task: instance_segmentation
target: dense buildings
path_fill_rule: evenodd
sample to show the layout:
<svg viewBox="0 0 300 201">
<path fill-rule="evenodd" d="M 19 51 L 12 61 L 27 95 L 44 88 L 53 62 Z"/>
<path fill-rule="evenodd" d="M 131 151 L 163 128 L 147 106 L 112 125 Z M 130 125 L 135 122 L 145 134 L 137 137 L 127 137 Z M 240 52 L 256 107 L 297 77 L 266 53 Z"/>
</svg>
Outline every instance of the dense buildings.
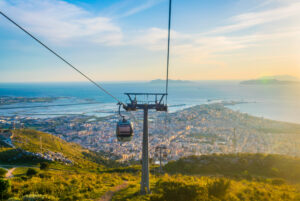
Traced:
<svg viewBox="0 0 300 201">
<path fill-rule="evenodd" d="M 187 109 L 168 114 L 168 116 L 162 112 L 153 112 L 149 114 L 149 139 L 150 157 L 154 157 L 155 147 L 162 144 L 168 146 L 168 155 L 167 160 L 174 160 L 184 156 L 217 153 L 252 152 L 253 153 L 273 153 L 300 156 L 300 149 L 297 145 L 300 141 L 300 125 L 268 120 L 233 111 L 225 107 L 224 104 L 212 104 L 192 107 Z M 74 142 L 92 150 L 106 152 L 122 161 L 131 160 L 139 160 L 141 156 L 142 123 L 142 112 L 137 112 L 127 115 L 134 124 L 135 134 L 132 141 L 124 143 L 118 142 L 115 136 L 115 128 L 118 117 L 113 115 L 108 117 L 102 118 L 89 117 L 82 115 L 61 117 L 47 118 L 43 119 L 17 116 L 7 117 L 0 117 L 0 123 L 1 127 L 10 127 L 24 125 L 26 127 L 33 127 L 39 130 L 54 134 L 69 142 Z"/>
</svg>

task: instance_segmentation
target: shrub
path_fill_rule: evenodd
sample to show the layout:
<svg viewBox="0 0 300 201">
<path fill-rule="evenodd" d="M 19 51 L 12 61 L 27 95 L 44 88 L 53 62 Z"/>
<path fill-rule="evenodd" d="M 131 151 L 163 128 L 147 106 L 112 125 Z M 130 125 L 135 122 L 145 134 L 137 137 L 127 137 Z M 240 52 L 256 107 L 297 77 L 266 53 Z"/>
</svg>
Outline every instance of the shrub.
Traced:
<svg viewBox="0 0 300 201">
<path fill-rule="evenodd" d="M 48 170 L 50 165 L 49 163 L 45 162 L 41 162 L 40 165 L 40 170 Z"/>
<path fill-rule="evenodd" d="M 25 201 L 57 201 L 58 199 L 52 196 L 47 195 L 31 194 L 29 195 L 25 195 L 22 200 Z"/>
<path fill-rule="evenodd" d="M 272 167 L 274 168 L 271 168 L 271 172 L 270 170 L 272 176 L 276 176 L 276 177 L 280 175 L 280 171 L 276 168 Z"/>
<path fill-rule="evenodd" d="M 27 176 L 33 176 L 37 174 L 38 172 L 38 171 L 32 168 L 29 168 L 26 173 Z"/>
<path fill-rule="evenodd" d="M 203 200 L 208 200 L 207 192 L 206 189 L 194 183 L 190 184 L 183 181 L 171 180 L 159 180 L 155 186 L 155 188 L 157 193 L 162 194 L 160 195 L 155 195 L 155 194 L 151 196 L 151 201 L 166 201 L 170 200 L 175 201 L 186 201 Z"/>
<path fill-rule="evenodd" d="M 217 198 L 223 198 L 225 197 L 230 186 L 230 181 L 225 179 L 221 178 L 209 184 L 208 185 L 208 192 L 209 196 L 213 196 Z"/>
<path fill-rule="evenodd" d="M 10 181 L 5 179 L 0 179 L 0 194 L 2 199 L 5 198 L 7 198 L 10 191 L 11 185 Z"/>
<path fill-rule="evenodd" d="M 51 175 L 46 173 L 40 173 L 38 176 L 41 178 L 51 178 Z"/>
<path fill-rule="evenodd" d="M 4 177 L 7 172 L 7 170 L 3 168 L 0 168 L 0 177 Z"/>
<path fill-rule="evenodd" d="M 279 185 L 277 186 L 282 185 L 286 183 L 284 179 L 276 178 L 278 179 L 273 179 L 271 183 L 274 185 Z"/>
<path fill-rule="evenodd" d="M 9 198 L 8 201 L 21 201 L 21 199 L 16 197 L 12 197 L 14 198 Z"/>
</svg>

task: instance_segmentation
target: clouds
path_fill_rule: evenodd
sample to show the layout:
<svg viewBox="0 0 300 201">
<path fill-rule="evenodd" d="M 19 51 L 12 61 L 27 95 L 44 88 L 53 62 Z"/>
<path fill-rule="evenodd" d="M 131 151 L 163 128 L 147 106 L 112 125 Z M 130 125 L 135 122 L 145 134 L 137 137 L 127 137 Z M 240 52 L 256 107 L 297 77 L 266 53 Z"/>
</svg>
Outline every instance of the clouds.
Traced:
<svg viewBox="0 0 300 201">
<path fill-rule="evenodd" d="M 123 0 L 116 3 L 115 3 L 102 11 L 105 15 L 109 16 L 115 19 L 116 18 L 121 18 L 128 17 L 134 15 L 151 8 L 161 3 L 167 1 L 165 0 Z"/>
<path fill-rule="evenodd" d="M 273 45 L 282 46 L 286 46 L 286 41 L 292 39 L 295 41 L 300 37 L 300 2 L 291 0 L 290 1 L 268 0 L 267 4 L 273 4 L 273 7 L 258 11 L 241 13 L 224 21 L 226 25 L 216 27 L 210 31 L 202 33 L 184 33 L 173 30 L 171 34 L 172 39 L 171 43 L 172 47 L 172 53 L 176 58 L 187 63 L 198 64 L 205 62 L 215 62 L 222 57 L 222 54 L 231 54 L 238 51 L 253 48 L 269 47 Z M 164 50 L 166 49 L 167 29 L 151 28 L 142 32 L 137 36 L 134 37 L 132 44 L 144 46 L 146 48 L 155 51 Z"/>
<path fill-rule="evenodd" d="M 118 17 L 125 17 L 130 16 L 145 10 L 150 8 L 160 3 L 165 0 L 147 0 L 142 4 L 141 4 L 138 6 L 132 8 L 126 11 Z"/>
<path fill-rule="evenodd" d="M 150 59 L 146 62 L 158 66 L 165 63 L 165 53 L 167 46 L 167 0 L 121 0 L 113 4 L 109 1 L 101 1 L 101 10 L 92 9 L 88 10 L 78 5 L 61 0 L 0 0 L 0 9 L 6 13 L 39 38 L 54 47 L 59 46 L 67 53 L 73 48 L 72 53 L 77 53 L 79 59 L 84 61 L 84 56 L 80 51 L 85 48 L 86 61 L 90 61 L 93 66 L 109 65 L 105 72 L 110 70 L 112 66 L 128 66 L 133 69 L 137 59 L 143 60 Z M 255 58 L 270 60 L 262 62 L 262 69 L 264 64 L 279 61 L 281 57 L 291 61 L 295 60 L 297 53 L 296 45 L 300 40 L 300 0 L 255 0 L 250 3 L 246 0 L 237 0 L 236 2 L 243 1 L 243 5 L 239 4 L 235 9 L 233 4 L 229 7 L 227 3 L 222 1 L 218 7 L 234 11 L 216 13 L 213 6 L 204 6 L 208 1 L 191 0 L 188 5 L 182 1 L 173 2 L 174 12 L 172 24 L 173 29 L 171 33 L 171 62 L 174 68 L 184 66 L 189 69 L 180 73 L 191 72 L 199 67 L 208 67 L 223 68 L 231 66 L 237 66 L 248 65 L 241 62 Z M 195 23 L 189 23 L 192 27 L 187 31 L 181 27 L 185 21 L 184 15 L 197 16 L 200 20 L 195 19 Z M 207 24 L 212 25 L 210 30 L 201 31 L 196 26 L 202 27 Z M 216 16 L 211 19 L 207 17 L 209 12 Z M 212 10 L 205 12 L 199 12 L 203 8 Z M 191 6 L 198 8 L 193 11 L 188 10 Z M 9 24 L 1 23 L 0 26 L 12 26 Z M 175 15 L 179 12 L 187 12 L 183 15 Z M 99 57 L 98 52 L 105 56 Z M 139 12 L 140 15 L 132 17 Z M 161 3 L 161 7 L 155 6 Z M 148 12 L 142 12 L 151 8 Z M 18 32 L 18 29 L 10 29 Z M 181 16 L 181 20 L 176 17 Z M 244 5 L 252 5 L 248 7 Z"/>
<path fill-rule="evenodd" d="M 228 33 L 242 30 L 250 28 L 255 26 L 262 25 L 267 23 L 274 22 L 291 18 L 291 17 L 295 18 L 296 17 L 299 21 L 300 19 L 300 2 L 295 2 L 297 3 L 292 3 L 286 6 L 281 7 L 274 9 L 259 12 L 255 12 L 245 13 L 235 16 L 230 19 L 231 23 L 230 25 L 222 26 L 215 29 L 207 33 L 212 34 Z"/>
<path fill-rule="evenodd" d="M 33 33 L 58 44 L 65 44 L 82 40 L 92 42 L 110 45 L 118 44 L 122 39 L 122 32 L 119 26 L 112 22 L 112 20 L 108 18 L 95 15 L 77 6 L 60 0 L 17 0 L 13 1 L 9 0 L 4 0 L 0 5 L 1 10 L 6 13 Z"/>
</svg>

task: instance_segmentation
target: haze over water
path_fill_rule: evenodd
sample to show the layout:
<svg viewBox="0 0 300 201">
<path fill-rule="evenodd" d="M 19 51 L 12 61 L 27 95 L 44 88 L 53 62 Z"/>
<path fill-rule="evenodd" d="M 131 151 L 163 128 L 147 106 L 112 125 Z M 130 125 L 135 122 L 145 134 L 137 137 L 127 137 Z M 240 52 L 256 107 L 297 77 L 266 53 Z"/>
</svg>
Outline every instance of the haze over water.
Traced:
<svg viewBox="0 0 300 201">
<path fill-rule="evenodd" d="M 300 85 L 241 85 L 236 81 L 201 81 L 178 84 L 170 83 L 169 98 L 170 112 L 195 105 L 225 101 L 244 101 L 245 103 L 228 106 L 232 109 L 251 114 L 252 115 L 277 120 L 291 122 L 300 123 Z M 1 106 L 1 108 L 6 107 L 30 105 L 44 105 L 80 103 L 90 101 L 102 102 L 96 105 L 81 105 L 75 106 L 22 109 L 0 110 L 0 115 L 13 115 L 40 116 L 36 114 L 49 114 L 42 117 L 52 116 L 51 114 L 81 114 L 103 116 L 110 114 L 117 110 L 116 102 L 105 94 L 89 83 L 11 83 L 3 84 L 0 84 L 0 96 L 28 97 L 70 97 L 56 100 L 50 103 L 21 103 Z M 155 84 L 147 82 L 107 82 L 102 84 L 103 87 L 122 100 L 126 102 L 126 96 L 122 93 L 129 92 L 164 92 L 164 84 Z"/>
</svg>

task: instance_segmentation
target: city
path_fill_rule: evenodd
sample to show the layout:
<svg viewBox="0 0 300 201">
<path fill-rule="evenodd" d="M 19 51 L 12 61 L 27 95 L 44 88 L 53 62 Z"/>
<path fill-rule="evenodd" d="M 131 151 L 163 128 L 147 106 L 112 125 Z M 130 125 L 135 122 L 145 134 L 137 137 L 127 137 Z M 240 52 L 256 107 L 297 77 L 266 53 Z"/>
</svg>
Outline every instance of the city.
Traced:
<svg viewBox="0 0 300 201">
<path fill-rule="evenodd" d="M 165 145 L 167 148 L 167 156 L 163 161 L 176 160 L 184 156 L 219 153 L 265 153 L 282 154 L 294 156 L 299 156 L 300 149 L 297 145 L 300 139 L 298 135 L 300 131 L 300 125 L 274 121 L 261 118 L 255 117 L 226 108 L 227 103 L 213 103 L 215 104 L 201 105 L 185 109 L 172 113 L 167 114 L 163 112 L 150 112 L 149 117 L 149 141 L 150 159 L 159 160 L 155 155 L 155 148 L 160 145 Z M 142 117 L 142 111 L 132 113 L 128 113 L 128 118 L 133 122 L 135 134 L 131 142 L 119 143 L 115 135 L 115 129 L 118 118 L 117 114 L 100 118 L 85 116 L 84 115 L 55 117 L 51 118 L 37 118 L 16 116 L 6 117 L 0 117 L 0 126 L 4 128 L 13 127 L 35 128 L 41 131 L 47 132 L 55 135 L 66 141 L 77 143 L 88 149 L 105 153 L 113 159 L 117 159 L 122 162 L 133 160 L 137 161 L 141 159 Z M 238 102 L 229 104 L 240 104 Z"/>
</svg>

